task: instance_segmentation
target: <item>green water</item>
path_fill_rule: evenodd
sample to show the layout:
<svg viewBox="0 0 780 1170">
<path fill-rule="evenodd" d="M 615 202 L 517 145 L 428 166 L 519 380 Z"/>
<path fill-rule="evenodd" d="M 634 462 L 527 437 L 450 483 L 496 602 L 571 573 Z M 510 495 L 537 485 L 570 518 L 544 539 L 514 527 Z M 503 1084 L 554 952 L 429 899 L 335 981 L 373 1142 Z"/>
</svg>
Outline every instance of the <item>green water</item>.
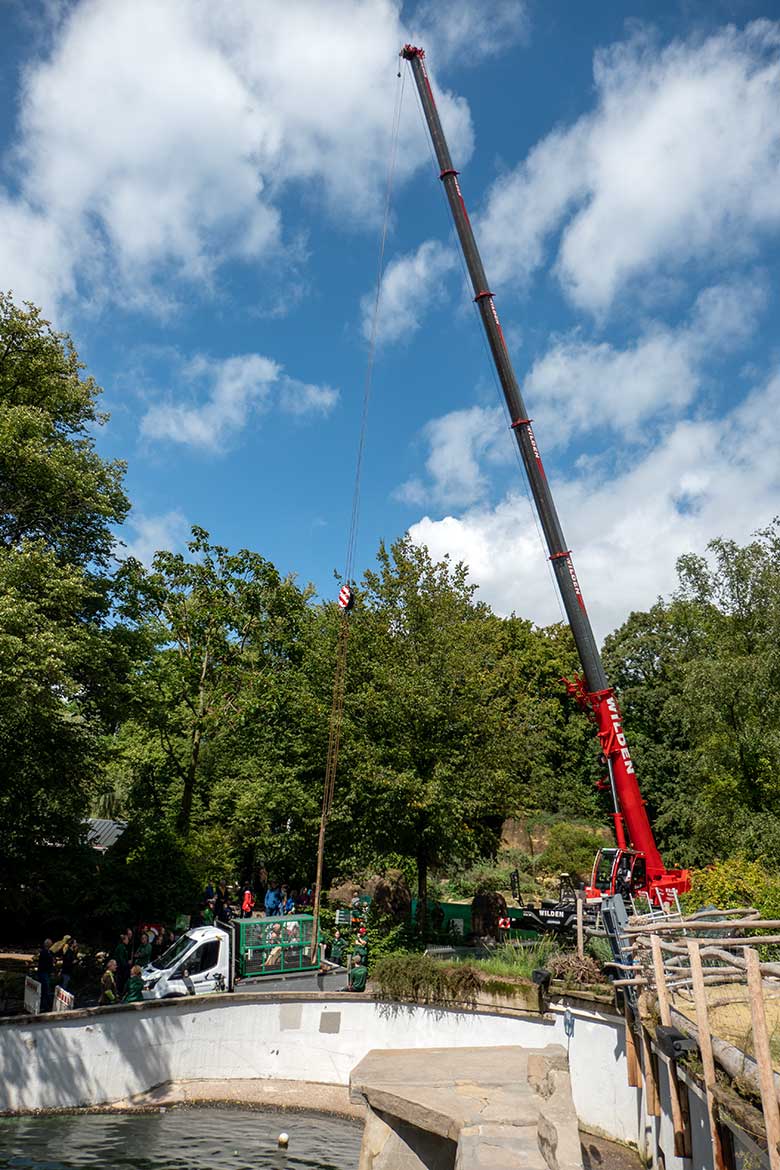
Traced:
<svg viewBox="0 0 780 1170">
<path fill-rule="evenodd" d="M 215 1170 L 355 1170 L 358 1161 L 362 1127 L 350 1122 L 320 1115 L 234 1109 L 183 1108 L 145 1114 L 90 1115 L 0 1119 L 0 1168 L 18 1170 Z M 278 1150 L 277 1139 L 282 1130 L 290 1135 L 288 1151 Z"/>
</svg>

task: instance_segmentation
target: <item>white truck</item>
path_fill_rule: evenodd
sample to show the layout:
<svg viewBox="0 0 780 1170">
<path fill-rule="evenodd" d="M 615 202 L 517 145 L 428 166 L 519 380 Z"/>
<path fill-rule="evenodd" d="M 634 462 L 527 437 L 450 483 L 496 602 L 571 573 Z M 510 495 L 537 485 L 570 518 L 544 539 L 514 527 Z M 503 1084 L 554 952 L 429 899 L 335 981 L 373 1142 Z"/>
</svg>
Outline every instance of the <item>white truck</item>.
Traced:
<svg viewBox="0 0 780 1170">
<path fill-rule="evenodd" d="M 270 990 L 269 984 L 296 980 L 296 988 L 314 990 L 333 985 L 335 978 L 343 981 L 344 971 L 333 964 L 323 963 L 319 954 L 313 964 L 310 959 L 313 922 L 310 914 L 277 917 L 241 919 L 189 929 L 159 958 L 146 966 L 142 973 L 144 999 L 159 999 L 231 991 L 240 983 L 243 989 L 249 990 L 261 983 Z"/>
<path fill-rule="evenodd" d="M 217 926 L 203 926 L 188 930 L 161 956 L 145 967 L 142 973 L 144 999 L 158 999 L 233 990 L 235 981 L 232 940 L 229 931 Z"/>
</svg>

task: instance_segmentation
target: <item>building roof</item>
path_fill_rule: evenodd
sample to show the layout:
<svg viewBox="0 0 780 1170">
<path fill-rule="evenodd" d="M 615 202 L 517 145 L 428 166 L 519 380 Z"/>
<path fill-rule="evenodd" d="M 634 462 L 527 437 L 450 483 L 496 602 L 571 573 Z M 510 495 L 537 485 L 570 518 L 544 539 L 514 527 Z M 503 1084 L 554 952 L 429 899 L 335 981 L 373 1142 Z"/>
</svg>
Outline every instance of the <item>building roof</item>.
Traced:
<svg viewBox="0 0 780 1170">
<path fill-rule="evenodd" d="M 88 818 L 87 844 L 100 851 L 105 852 L 114 845 L 124 832 L 127 826 L 127 822 L 98 818 Z"/>
</svg>

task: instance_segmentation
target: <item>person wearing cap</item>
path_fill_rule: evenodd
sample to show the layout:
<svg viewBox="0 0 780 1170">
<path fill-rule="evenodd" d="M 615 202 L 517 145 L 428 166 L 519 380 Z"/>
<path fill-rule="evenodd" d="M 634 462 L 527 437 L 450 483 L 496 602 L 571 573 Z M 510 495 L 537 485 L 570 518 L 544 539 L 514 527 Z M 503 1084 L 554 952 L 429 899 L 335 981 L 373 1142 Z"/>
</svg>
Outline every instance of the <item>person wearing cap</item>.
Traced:
<svg viewBox="0 0 780 1170">
<path fill-rule="evenodd" d="M 367 935 L 365 927 L 361 927 L 358 933 L 357 939 L 353 949 L 353 954 L 365 964 L 367 963 L 368 949 Z"/>
</svg>

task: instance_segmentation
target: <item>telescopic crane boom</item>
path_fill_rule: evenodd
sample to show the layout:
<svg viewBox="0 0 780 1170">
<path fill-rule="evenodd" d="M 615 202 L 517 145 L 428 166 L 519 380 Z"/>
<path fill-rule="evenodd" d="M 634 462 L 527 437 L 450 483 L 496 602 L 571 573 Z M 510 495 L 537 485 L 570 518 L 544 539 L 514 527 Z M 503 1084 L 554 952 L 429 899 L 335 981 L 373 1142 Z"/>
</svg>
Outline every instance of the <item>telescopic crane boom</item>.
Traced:
<svg viewBox="0 0 780 1170">
<path fill-rule="evenodd" d="M 611 791 L 617 850 L 602 850 L 595 862 L 590 892 L 594 896 L 612 892 L 647 891 L 652 898 L 666 898 L 689 887 L 687 870 L 666 870 L 658 849 L 639 788 L 614 691 L 608 683 L 568 546 L 565 541 L 532 426 L 508 352 L 500 322 L 443 130 L 425 65 L 424 49 L 406 44 L 400 54 L 409 63 L 431 139 L 477 304 L 542 528 L 557 583 L 582 666 L 582 675 L 566 686 L 595 723 L 608 775 L 602 785 Z"/>
</svg>

